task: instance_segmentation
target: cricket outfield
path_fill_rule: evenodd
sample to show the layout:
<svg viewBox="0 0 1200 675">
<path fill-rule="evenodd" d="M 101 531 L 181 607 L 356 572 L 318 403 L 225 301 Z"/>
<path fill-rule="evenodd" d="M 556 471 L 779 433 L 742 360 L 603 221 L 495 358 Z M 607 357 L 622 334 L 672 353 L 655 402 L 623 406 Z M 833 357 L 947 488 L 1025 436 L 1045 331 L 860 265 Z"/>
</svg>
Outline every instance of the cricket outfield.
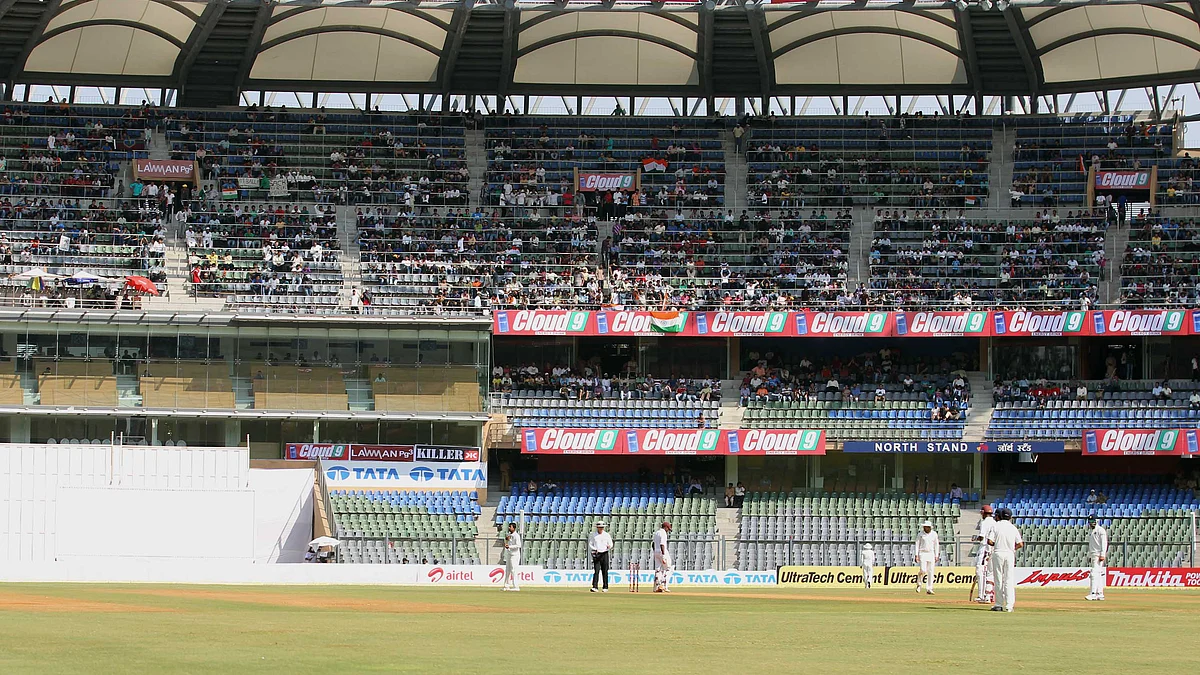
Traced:
<svg viewBox="0 0 1200 675">
<path fill-rule="evenodd" d="M 994 613 L 965 601 L 966 592 L 949 589 L 932 597 L 899 590 L 681 589 L 667 596 L 616 588 L 606 595 L 571 589 L 528 588 L 517 594 L 490 589 L 453 588 L 7 584 L 0 587 L 0 673 L 203 672 L 612 673 L 944 673 L 948 672 L 1053 673 L 1197 673 L 1200 660 L 1192 635 L 1200 607 L 1200 592 L 1193 590 L 1110 590 L 1106 603 L 1086 602 L 1081 589 L 1042 589 L 1020 592 L 1015 613 Z"/>
</svg>

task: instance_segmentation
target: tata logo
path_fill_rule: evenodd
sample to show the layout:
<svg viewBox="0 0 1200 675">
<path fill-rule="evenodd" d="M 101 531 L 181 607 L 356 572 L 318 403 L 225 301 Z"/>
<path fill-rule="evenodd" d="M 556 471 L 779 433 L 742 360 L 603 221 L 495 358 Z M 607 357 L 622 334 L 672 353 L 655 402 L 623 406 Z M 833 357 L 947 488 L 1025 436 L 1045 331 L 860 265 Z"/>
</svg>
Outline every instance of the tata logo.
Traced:
<svg viewBox="0 0 1200 675">
<path fill-rule="evenodd" d="M 349 478 L 350 474 L 350 470 L 344 466 L 337 465 L 329 467 L 326 472 L 327 477 L 332 480 L 345 480 Z"/>
<path fill-rule="evenodd" d="M 418 482 L 425 482 L 433 480 L 435 474 L 434 470 L 428 467 L 419 466 L 412 469 L 409 474 L 411 479 Z"/>
<path fill-rule="evenodd" d="M 488 576 L 490 583 L 498 583 L 503 579 L 505 572 L 504 568 L 500 567 L 497 567 L 489 572 Z"/>
<path fill-rule="evenodd" d="M 562 576 L 559 572 L 555 571 L 543 571 L 543 582 L 548 583 L 555 584 L 561 582 Z"/>
<path fill-rule="evenodd" d="M 726 585 L 737 585 L 742 583 L 742 576 L 737 573 L 732 572 L 726 574 L 723 578 L 723 583 Z"/>
</svg>

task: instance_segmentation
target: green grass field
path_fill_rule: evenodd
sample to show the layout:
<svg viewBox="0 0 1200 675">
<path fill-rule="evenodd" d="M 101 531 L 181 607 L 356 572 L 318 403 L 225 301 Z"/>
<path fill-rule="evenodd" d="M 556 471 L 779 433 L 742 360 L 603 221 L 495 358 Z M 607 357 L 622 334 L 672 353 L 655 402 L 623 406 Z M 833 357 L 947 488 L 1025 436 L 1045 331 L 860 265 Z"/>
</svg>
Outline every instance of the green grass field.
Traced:
<svg viewBox="0 0 1200 675">
<path fill-rule="evenodd" d="M 993 613 L 965 602 L 966 592 L 948 589 L 933 598 L 895 590 L 874 591 L 757 589 L 679 590 L 670 595 L 631 594 L 620 588 L 606 595 L 577 590 L 528 588 L 517 594 L 488 589 L 429 589 L 378 587 L 254 587 L 7 584 L 0 587 L 0 673 L 103 672 L 226 672 L 589 673 L 910 673 L 985 672 L 1010 673 L 1185 673 L 1200 670 L 1195 638 L 1200 592 L 1177 590 L 1111 591 L 1107 603 L 1086 603 L 1083 590 L 1031 590 L 1020 593 L 1014 614 Z"/>
</svg>

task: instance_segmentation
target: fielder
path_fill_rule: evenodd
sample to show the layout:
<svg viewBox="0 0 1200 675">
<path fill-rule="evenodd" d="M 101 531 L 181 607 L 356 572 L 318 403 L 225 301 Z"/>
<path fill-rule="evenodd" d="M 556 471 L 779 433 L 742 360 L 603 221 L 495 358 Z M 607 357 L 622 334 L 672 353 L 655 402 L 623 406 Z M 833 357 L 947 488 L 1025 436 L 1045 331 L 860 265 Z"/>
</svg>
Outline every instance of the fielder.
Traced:
<svg viewBox="0 0 1200 675">
<path fill-rule="evenodd" d="M 865 588 L 869 590 L 872 586 L 873 574 L 873 568 L 875 560 L 875 554 L 872 544 L 868 542 L 863 545 L 861 556 L 861 564 L 864 578 Z"/>
<path fill-rule="evenodd" d="M 653 549 L 655 572 L 654 587 L 653 592 L 671 593 L 668 584 L 672 566 L 671 557 L 667 549 L 668 535 L 673 528 L 669 521 L 663 521 L 660 528 L 653 534 Z"/>
<path fill-rule="evenodd" d="M 1020 531 L 1011 523 L 1012 511 L 1007 508 L 1000 508 L 996 514 L 997 521 L 992 529 L 988 542 L 992 549 L 992 568 L 995 592 L 995 604 L 990 611 L 999 611 L 1012 612 L 1015 601 L 1016 572 L 1015 563 L 1015 553 L 1024 546 Z"/>
<path fill-rule="evenodd" d="M 996 521 L 993 516 L 993 507 L 989 505 L 983 505 L 980 511 L 982 517 L 977 526 L 978 533 L 971 539 L 979 544 L 976 559 L 976 584 L 978 588 L 978 592 L 973 601 L 979 603 L 994 603 L 994 586 L 990 569 L 991 557 L 991 552 L 987 543 Z"/>
<path fill-rule="evenodd" d="M 1091 601 L 1103 601 L 1106 583 L 1106 561 L 1108 546 L 1108 535 L 1106 529 L 1098 524 L 1098 517 L 1093 514 L 1088 516 L 1088 524 L 1090 529 L 1088 537 L 1088 556 L 1090 568 L 1090 590 L 1085 599 Z"/>
<path fill-rule="evenodd" d="M 521 534 L 517 530 L 516 523 L 509 522 L 508 531 L 505 542 L 507 557 L 505 569 L 503 591 L 520 591 L 516 572 L 521 560 L 522 542 Z"/>
<path fill-rule="evenodd" d="M 916 589 L 917 593 L 921 593 L 922 579 L 924 579 L 926 593 L 930 596 L 934 594 L 933 588 L 935 575 L 935 569 L 940 547 L 938 535 L 933 529 L 932 521 L 926 520 L 921 523 L 922 530 L 918 535 L 915 546 L 915 559 L 920 569 Z"/>
</svg>

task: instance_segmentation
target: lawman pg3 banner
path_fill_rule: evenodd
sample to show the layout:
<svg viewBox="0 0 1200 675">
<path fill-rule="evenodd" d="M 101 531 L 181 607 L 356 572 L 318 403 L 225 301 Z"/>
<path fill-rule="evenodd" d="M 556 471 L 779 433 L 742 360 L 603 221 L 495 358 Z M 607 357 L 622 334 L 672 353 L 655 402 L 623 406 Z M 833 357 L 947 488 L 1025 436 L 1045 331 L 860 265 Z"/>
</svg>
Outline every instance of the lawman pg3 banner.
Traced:
<svg viewBox="0 0 1200 675">
<path fill-rule="evenodd" d="M 771 455 L 792 456 L 825 454 L 825 434 L 823 430 L 784 429 L 738 430 L 703 429 L 587 429 L 527 428 L 522 431 L 522 454 L 662 455 Z"/>
</svg>

